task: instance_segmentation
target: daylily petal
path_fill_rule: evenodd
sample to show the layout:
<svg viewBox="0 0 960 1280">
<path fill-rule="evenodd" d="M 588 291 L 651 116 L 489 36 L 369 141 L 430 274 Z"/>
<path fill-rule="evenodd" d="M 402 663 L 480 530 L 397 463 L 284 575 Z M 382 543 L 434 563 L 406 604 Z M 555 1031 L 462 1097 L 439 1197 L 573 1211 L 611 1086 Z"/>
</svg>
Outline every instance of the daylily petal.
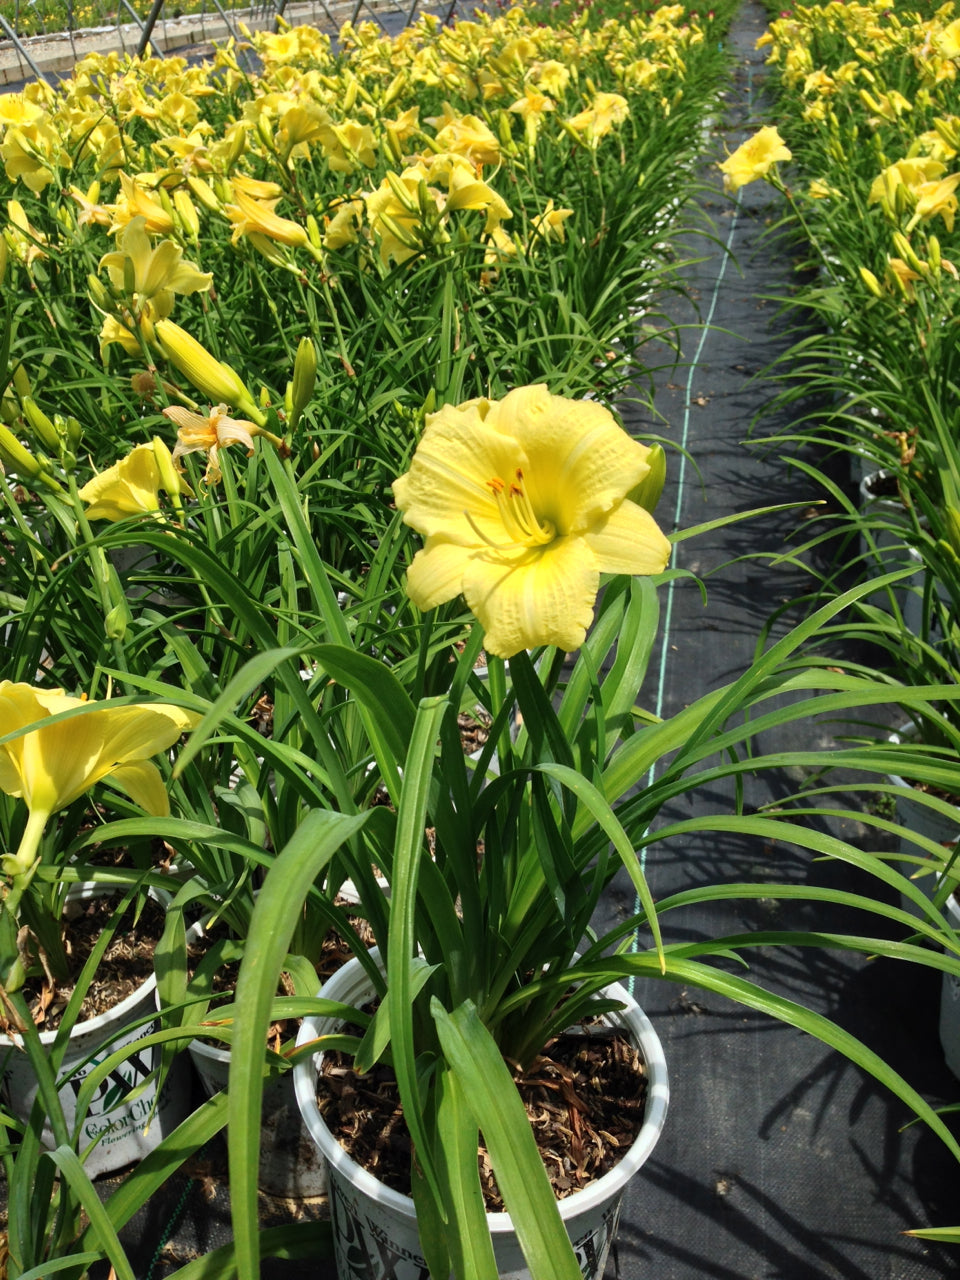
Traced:
<svg viewBox="0 0 960 1280">
<path fill-rule="evenodd" d="M 671 545 L 648 511 L 625 499 L 605 519 L 582 535 L 594 554 L 600 571 L 604 573 L 639 575 L 653 575 L 662 572 L 670 555 Z"/>
<path fill-rule="evenodd" d="M 116 520 L 128 515 L 159 510 L 159 493 L 161 479 L 152 444 L 136 446 L 126 458 L 91 479 L 79 491 L 80 498 L 89 505 L 87 515 L 89 519 L 101 519 Z"/>
<path fill-rule="evenodd" d="M 448 601 L 461 593 L 464 574 L 471 556 L 475 553 L 445 539 L 437 537 L 428 539 L 423 549 L 417 552 L 407 571 L 407 593 L 420 610 L 426 611 Z"/>
<path fill-rule="evenodd" d="M 515 440 L 490 426 L 483 418 L 490 405 L 485 401 L 473 401 L 457 408 L 446 406 L 430 418 L 409 471 L 393 483 L 396 504 L 404 511 L 404 521 L 428 538 L 441 532 L 446 539 L 467 546 L 478 546 L 477 527 L 493 542 L 504 541 L 502 521 L 489 482 L 496 477 L 513 477 L 518 469 L 527 470 L 527 459 Z"/>
<path fill-rule="evenodd" d="M 107 774 L 105 779 L 129 796 L 142 809 L 151 816 L 168 816 L 170 811 L 169 797 L 161 774 L 157 766 L 150 761 L 143 760 L 118 766 Z"/>
<path fill-rule="evenodd" d="M 467 604 L 485 629 L 484 646 L 488 652 L 506 658 L 523 650 L 550 643 L 571 652 L 581 646 L 591 621 L 600 578 L 595 557 L 583 538 L 557 538 L 545 548 L 526 550 L 513 557 L 478 555 L 470 559 L 464 576 L 463 591 Z"/>
<path fill-rule="evenodd" d="M 487 423 L 517 439 L 528 458 L 523 475 L 533 505 L 542 518 L 549 519 L 561 533 L 576 533 L 586 528 L 602 514 L 607 511 L 648 474 L 647 449 L 625 433 L 605 407 L 593 401 L 569 400 L 550 394 L 544 386 L 539 385 L 514 389 L 492 407 Z"/>
<path fill-rule="evenodd" d="M 110 706 L 109 702 L 86 703 L 59 690 L 37 690 L 27 684 L 4 681 L 0 683 L 0 737 L 42 721 L 47 717 L 83 706 L 84 713 L 58 723 L 41 723 L 0 747 L 0 789 L 13 796 L 22 797 L 31 811 L 55 812 L 71 803 L 97 782 L 116 771 L 118 784 L 152 812 L 161 812 L 155 779 L 136 769 L 130 775 L 125 770 L 172 746 L 179 736 L 198 721 L 197 715 L 167 704 Z"/>
</svg>

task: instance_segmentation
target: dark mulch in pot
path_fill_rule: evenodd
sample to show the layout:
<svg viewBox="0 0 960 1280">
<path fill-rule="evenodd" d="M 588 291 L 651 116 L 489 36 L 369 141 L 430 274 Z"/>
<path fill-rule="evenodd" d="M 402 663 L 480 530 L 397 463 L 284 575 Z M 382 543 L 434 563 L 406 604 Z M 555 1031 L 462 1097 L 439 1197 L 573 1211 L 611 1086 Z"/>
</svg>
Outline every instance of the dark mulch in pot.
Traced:
<svg viewBox="0 0 960 1280">
<path fill-rule="evenodd" d="M 643 1126 L 647 1081 L 641 1056 L 625 1034 L 614 1030 L 599 1033 L 569 1032 L 557 1038 L 516 1081 L 556 1197 L 562 1199 L 607 1173 L 621 1160 Z M 348 1054 L 324 1053 L 318 1087 L 318 1103 L 327 1125 L 355 1161 L 392 1189 L 409 1196 L 411 1141 L 402 1113 L 393 1069 L 381 1063 L 364 1076 L 357 1073 Z M 481 1143 L 477 1153 L 487 1212 L 503 1212 L 504 1206 L 487 1152 Z"/>
<path fill-rule="evenodd" d="M 148 897 L 138 913 L 134 902 L 126 910 L 99 964 L 81 1005 L 79 1021 L 88 1020 L 118 1005 L 146 981 L 154 972 L 153 957 L 164 926 L 165 913 L 161 905 Z M 25 985 L 24 992 L 38 1026 L 43 1030 L 56 1030 L 83 968 L 117 907 L 117 897 L 109 894 L 81 901 L 71 901 L 66 907 L 63 937 L 70 968 L 70 978 L 53 986 L 46 977 L 30 979 Z"/>
</svg>

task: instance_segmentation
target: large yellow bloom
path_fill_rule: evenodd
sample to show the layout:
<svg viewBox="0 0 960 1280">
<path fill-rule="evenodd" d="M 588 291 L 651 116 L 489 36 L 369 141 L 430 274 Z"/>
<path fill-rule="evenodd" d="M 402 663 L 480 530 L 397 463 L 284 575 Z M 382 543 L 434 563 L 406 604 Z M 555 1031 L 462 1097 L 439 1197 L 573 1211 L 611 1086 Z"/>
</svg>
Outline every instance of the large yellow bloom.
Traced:
<svg viewBox="0 0 960 1280">
<path fill-rule="evenodd" d="M 168 317 L 173 308 L 175 294 L 185 295 L 210 289 L 213 278 L 211 273 L 202 272 L 192 263 L 184 259 L 181 248 L 173 241 L 165 238 L 154 248 L 145 229 L 145 221 L 142 216 L 136 216 L 117 235 L 117 249 L 104 255 L 100 262 L 100 269 L 107 268 L 113 287 L 117 294 L 125 293 L 127 284 L 132 280 L 134 294 L 129 300 L 137 316 L 147 314 L 152 319 Z"/>
<path fill-rule="evenodd" d="M 731 193 L 759 178 L 766 176 L 775 162 L 790 160 L 792 156 L 775 126 L 765 126 L 747 140 L 723 162 L 719 166 L 724 175 L 724 188 Z"/>
<path fill-rule="evenodd" d="M 572 651 L 582 644 L 591 621 L 601 573 L 656 574 L 666 567 L 671 547 L 649 513 L 626 497 L 649 474 L 648 449 L 630 437 L 601 404 L 558 398 L 539 385 L 515 389 L 499 401 L 475 400 L 431 414 L 408 472 L 394 482 L 395 499 L 405 521 L 427 539 L 409 567 L 407 591 L 420 609 L 430 609 L 461 594 L 485 629 L 485 649 L 503 657 L 546 643 Z"/>
<path fill-rule="evenodd" d="M 88 504 L 87 519 L 117 521 L 132 515 L 155 513 L 160 510 L 160 489 L 170 492 L 175 485 L 177 494 L 192 496 L 190 488 L 174 470 L 171 456 L 165 444 L 158 436 L 153 442 L 136 446 L 128 455 L 86 483 L 79 491 L 80 498 Z"/>
<path fill-rule="evenodd" d="M 168 797 L 159 769 L 149 758 L 173 745 L 182 733 L 195 725 L 200 717 L 169 704 L 111 706 L 108 702 L 86 702 L 57 690 L 38 690 L 27 684 L 0 681 L 0 736 L 28 730 L 0 746 L 0 791 L 24 800 L 32 814 L 50 815 L 70 804 L 96 783 L 107 778 L 153 816 L 169 813 Z M 53 716 L 83 706 L 84 713 L 58 723 L 26 728 Z"/>
</svg>

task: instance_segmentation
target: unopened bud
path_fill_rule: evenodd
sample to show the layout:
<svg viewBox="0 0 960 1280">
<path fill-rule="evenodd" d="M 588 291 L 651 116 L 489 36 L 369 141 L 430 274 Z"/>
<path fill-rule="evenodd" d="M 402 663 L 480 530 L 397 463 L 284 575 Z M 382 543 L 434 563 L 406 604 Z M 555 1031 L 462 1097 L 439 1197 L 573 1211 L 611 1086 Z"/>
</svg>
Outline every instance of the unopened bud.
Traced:
<svg viewBox="0 0 960 1280">
<path fill-rule="evenodd" d="M 652 514 L 661 496 L 666 476 L 666 456 L 663 447 L 654 443 L 648 450 L 647 462 L 649 470 L 645 477 L 628 493 L 628 499 Z"/>
<path fill-rule="evenodd" d="M 165 356 L 191 383 L 214 403 L 226 403 L 240 410 L 259 426 L 265 426 L 267 419 L 256 403 L 239 375 L 228 365 L 215 359 L 203 346 L 172 321 L 166 319 L 156 322 L 155 332 Z"/>
<path fill-rule="evenodd" d="M 316 349 L 312 340 L 308 336 L 300 340 L 296 356 L 291 387 L 291 405 L 290 409 L 291 429 L 293 428 L 312 398 L 316 382 L 317 362 Z"/>
<path fill-rule="evenodd" d="M 36 438 L 44 448 L 55 454 L 59 453 L 61 445 L 61 439 L 53 423 L 29 395 L 23 397 L 21 402 L 23 411 L 29 425 Z"/>
<path fill-rule="evenodd" d="M 867 268 L 860 266 L 859 271 L 862 281 L 868 290 L 875 298 L 883 298 L 883 290 L 875 274 Z"/>
<path fill-rule="evenodd" d="M 32 390 L 29 377 L 23 364 L 18 364 L 14 371 L 12 380 L 16 391 L 21 400 L 32 395 Z"/>
<path fill-rule="evenodd" d="M 0 464 L 25 480 L 35 479 L 39 477 L 41 468 L 38 462 L 7 426 L 0 424 Z"/>
<path fill-rule="evenodd" d="M 898 230 L 892 233 L 892 241 L 899 254 L 911 269 L 918 272 L 922 272 L 927 264 L 921 262 L 904 234 Z"/>
<path fill-rule="evenodd" d="M 105 617 L 105 634 L 108 640 L 120 641 L 124 638 L 131 620 L 129 607 L 125 601 L 116 604 L 109 610 Z"/>
</svg>

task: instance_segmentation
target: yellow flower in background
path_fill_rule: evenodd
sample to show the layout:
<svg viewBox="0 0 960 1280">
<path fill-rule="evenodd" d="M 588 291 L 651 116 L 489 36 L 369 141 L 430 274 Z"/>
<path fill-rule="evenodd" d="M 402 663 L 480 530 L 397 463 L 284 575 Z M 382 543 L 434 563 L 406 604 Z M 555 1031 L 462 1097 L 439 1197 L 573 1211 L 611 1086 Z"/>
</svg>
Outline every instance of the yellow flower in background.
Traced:
<svg viewBox="0 0 960 1280">
<path fill-rule="evenodd" d="M 571 73 L 568 66 L 556 60 L 548 60 L 541 62 L 536 62 L 528 69 L 528 81 L 536 89 L 556 97 L 561 97 L 570 83 Z"/>
<path fill-rule="evenodd" d="M 951 60 L 960 58 L 960 19 L 956 19 L 941 29 L 934 37 L 935 46 L 942 57 Z"/>
<path fill-rule="evenodd" d="M 336 251 L 358 240 L 360 228 L 362 224 L 364 205 L 362 200 L 351 200 L 347 199 L 331 206 L 332 215 L 325 218 L 325 230 L 323 236 L 323 244 L 326 249 Z"/>
<path fill-rule="evenodd" d="M 592 618 L 601 573 L 656 574 L 669 562 L 670 546 L 649 513 L 626 497 L 649 474 L 648 449 L 625 433 L 606 408 L 595 402 L 567 400 L 539 385 L 517 388 L 499 401 L 475 400 L 431 414 L 408 472 L 394 482 L 394 496 L 406 522 L 426 538 L 408 570 L 407 590 L 416 605 L 425 611 L 462 594 L 484 629 L 486 650 L 503 657 L 546 643 L 572 651 L 582 644 Z"/>
<path fill-rule="evenodd" d="M 428 170 L 423 164 L 407 167 L 399 176 L 389 172 L 376 191 L 365 195 L 366 210 L 371 229 L 378 241 L 381 261 L 386 266 L 392 257 L 399 265 L 421 251 L 427 231 L 424 221 L 425 214 L 430 212 L 431 204 L 438 217 L 443 193 L 427 186 Z"/>
<path fill-rule="evenodd" d="M 914 270 L 900 257 L 889 257 L 886 275 L 891 284 L 897 288 L 907 299 L 911 300 L 915 297 L 914 283 L 922 278 L 920 274 Z"/>
<path fill-rule="evenodd" d="M 441 125 L 434 141 L 437 152 L 449 152 L 464 156 L 477 166 L 498 164 L 500 160 L 500 142 L 484 122 L 474 115 L 467 114 L 453 119 L 440 118 Z M 427 123 L 436 124 L 437 120 L 431 120 Z"/>
<path fill-rule="evenodd" d="M 960 181 L 960 173 L 955 173 L 938 181 L 922 183 L 916 189 L 916 203 L 913 215 L 906 227 L 908 233 L 921 221 L 927 221 L 938 215 L 942 217 L 948 232 L 952 232 L 958 207 L 958 201 L 955 193 Z"/>
<path fill-rule="evenodd" d="M 138 216 L 126 225 L 117 235 L 117 249 L 101 257 L 100 268 L 106 268 L 115 291 L 120 295 L 125 295 L 128 283 L 133 282 L 133 294 L 128 300 L 136 317 L 148 312 L 151 319 L 164 318 L 172 312 L 175 296 L 208 291 L 212 284 L 212 274 L 202 272 L 191 262 L 184 260 L 181 248 L 172 240 L 163 240 L 154 248 L 145 229 L 145 220 Z"/>
<path fill-rule="evenodd" d="M 192 496 L 190 488 L 173 469 L 169 451 L 161 439 L 157 436 L 152 443 L 136 446 L 127 456 L 97 475 L 80 489 L 79 496 L 88 505 L 87 518 L 91 520 L 103 519 L 113 522 L 138 514 L 154 514 L 160 511 L 160 490 L 170 493 L 170 484 L 177 484 L 176 493 Z"/>
<path fill-rule="evenodd" d="M 543 212 L 535 216 L 532 221 L 532 231 L 531 242 L 538 238 L 547 241 L 563 243 L 566 238 L 564 224 L 567 218 L 573 216 L 573 210 L 566 208 L 556 209 L 552 198 L 547 201 Z"/>
<path fill-rule="evenodd" d="M 169 799 L 160 771 L 150 758 L 169 748 L 201 719 L 198 715 L 164 703 L 113 706 L 107 701 L 88 701 L 67 695 L 62 689 L 44 690 L 6 680 L 0 682 L 0 737 L 24 729 L 23 733 L 0 746 L 0 790 L 24 801 L 32 815 L 48 816 L 66 807 L 103 779 L 118 787 L 150 815 L 163 816 L 169 813 Z M 42 723 L 55 715 L 81 708 L 83 712 L 58 723 Z M 2 860 L 7 873 L 28 868 L 10 868 L 11 854 Z"/>
<path fill-rule="evenodd" d="M 719 167 L 723 173 L 725 190 L 732 193 L 759 178 L 765 177 L 776 162 L 790 160 L 792 156 L 775 126 L 765 126 L 733 152 Z"/>
<path fill-rule="evenodd" d="M 578 133 L 582 133 L 588 145 L 593 148 L 618 125 L 624 122 L 629 116 L 629 105 L 626 99 L 616 93 L 598 92 L 589 107 L 567 121 L 567 126 Z"/>
<path fill-rule="evenodd" d="M 114 219 L 114 227 L 118 229 L 126 225 L 136 217 L 143 217 L 145 230 L 154 234 L 169 235 L 176 229 L 172 213 L 159 196 L 145 186 L 143 178 L 132 179 L 126 172 L 121 172 L 119 176 L 121 185 L 121 196 L 113 207 Z"/>
<path fill-rule="evenodd" d="M 69 157 L 62 153 L 59 134 L 50 121 L 44 116 L 31 123 L 18 127 L 8 127 L 0 144 L 0 154 L 7 177 L 13 182 L 22 181 L 33 193 L 39 193 L 54 180 L 58 164 L 69 164 Z"/>
<path fill-rule="evenodd" d="M 40 119 L 44 114 L 43 108 L 31 101 L 21 92 L 0 94 L 0 127 L 29 125 Z"/>
<path fill-rule="evenodd" d="M 78 226 L 97 225 L 106 227 L 112 224 L 112 216 L 110 210 L 99 203 L 101 185 L 99 181 L 93 181 L 85 193 L 75 186 L 71 184 L 67 191 L 68 196 L 75 201 L 78 206 L 76 217 Z"/>
<path fill-rule="evenodd" d="M 386 132 L 396 156 L 400 157 L 406 144 L 419 130 L 419 106 L 415 105 L 391 120 L 381 119 L 380 124 Z"/>
<path fill-rule="evenodd" d="M 224 210 L 233 225 L 232 243 L 236 244 L 240 238 L 254 234 L 264 236 L 270 240 L 293 247 L 305 247 L 308 243 L 308 236 L 305 227 L 289 219 L 284 218 L 274 212 L 277 200 L 256 200 L 235 187 L 235 204 L 226 205 Z"/>
<path fill-rule="evenodd" d="M 207 464 L 204 479 L 206 484 L 215 485 L 222 477 L 217 450 L 236 443 L 242 444 L 250 457 L 254 450 L 254 436 L 265 435 L 276 447 L 282 447 L 282 441 L 252 422 L 230 418 L 227 405 L 221 404 L 210 410 L 206 417 L 179 406 L 167 406 L 162 413 L 178 427 L 178 438 L 172 454 L 173 464 L 178 464 L 181 457 L 194 452 L 207 452 Z"/>
<path fill-rule="evenodd" d="M 35 261 L 48 257 L 46 250 L 47 237 L 30 223 L 21 203 L 15 199 L 7 203 L 9 223 L 4 232 L 4 239 L 11 252 L 29 269 Z"/>
</svg>

